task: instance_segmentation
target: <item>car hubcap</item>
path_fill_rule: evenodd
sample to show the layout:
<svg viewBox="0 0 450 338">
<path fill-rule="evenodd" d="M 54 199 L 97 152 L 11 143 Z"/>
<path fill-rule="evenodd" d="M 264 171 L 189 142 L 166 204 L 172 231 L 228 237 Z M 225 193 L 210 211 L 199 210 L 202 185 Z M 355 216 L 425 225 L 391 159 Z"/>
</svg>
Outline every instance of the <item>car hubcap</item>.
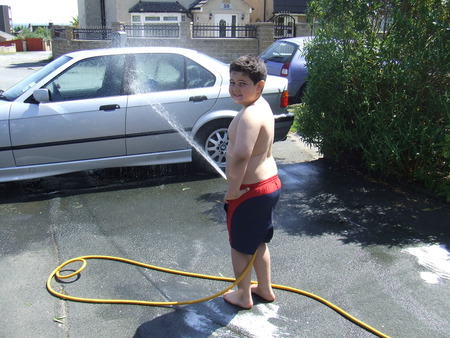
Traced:
<svg viewBox="0 0 450 338">
<path fill-rule="evenodd" d="M 226 161 L 226 154 L 228 143 L 228 133 L 226 128 L 222 128 L 215 131 L 209 136 L 207 140 L 205 149 L 208 156 L 220 167 L 225 167 Z"/>
</svg>

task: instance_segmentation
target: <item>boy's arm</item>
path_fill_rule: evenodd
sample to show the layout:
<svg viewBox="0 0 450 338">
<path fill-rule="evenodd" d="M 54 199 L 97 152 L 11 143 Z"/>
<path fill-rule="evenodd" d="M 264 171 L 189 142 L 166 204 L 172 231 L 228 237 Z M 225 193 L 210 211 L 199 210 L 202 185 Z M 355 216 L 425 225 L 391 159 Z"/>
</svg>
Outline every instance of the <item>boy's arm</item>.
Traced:
<svg viewBox="0 0 450 338">
<path fill-rule="evenodd" d="M 229 200 L 238 198 L 248 190 L 239 190 L 245 176 L 248 163 L 250 159 L 261 128 L 261 123 L 257 116 L 257 112 L 253 111 L 252 107 L 248 107 L 241 117 L 237 127 L 236 135 L 232 154 L 227 160 L 227 192 L 225 196 L 225 200 Z"/>
</svg>

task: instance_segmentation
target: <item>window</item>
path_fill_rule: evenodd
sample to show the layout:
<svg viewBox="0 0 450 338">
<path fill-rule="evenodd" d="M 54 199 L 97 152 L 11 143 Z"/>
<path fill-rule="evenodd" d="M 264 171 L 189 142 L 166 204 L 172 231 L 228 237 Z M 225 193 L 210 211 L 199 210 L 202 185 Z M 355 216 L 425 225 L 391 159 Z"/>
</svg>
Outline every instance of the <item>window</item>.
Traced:
<svg viewBox="0 0 450 338">
<path fill-rule="evenodd" d="M 269 60 L 273 62 L 284 63 L 290 62 L 299 47 L 292 43 L 282 41 L 278 41 L 267 48 L 262 54 L 261 57 L 266 60 Z"/>
<path fill-rule="evenodd" d="M 160 21 L 160 17 L 158 16 L 146 16 L 145 18 L 145 22 L 158 22 Z"/>
<path fill-rule="evenodd" d="M 174 22 L 173 21 L 177 22 L 178 21 L 178 17 L 176 16 L 164 16 L 163 19 L 163 21 L 170 21 Z"/>
<path fill-rule="evenodd" d="M 71 60 L 71 58 L 67 56 L 62 56 L 53 62 L 48 64 L 43 68 L 39 70 L 7 90 L 2 94 L 7 98 L 12 101 L 14 100 L 32 87 L 38 82 L 63 65 Z"/>
<path fill-rule="evenodd" d="M 186 21 L 186 17 L 185 15 L 181 15 L 169 13 L 144 13 L 142 14 L 137 14 L 131 15 L 131 22 L 134 24 L 148 23 L 155 22 L 184 22 Z"/>
<path fill-rule="evenodd" d="M 206 69 L 195 62 L 189 59 L 187 59 L 186 63 L 186 67 L 187 81 L 186 81 L 188 89 L 195 88 L 199 88 L 212 87 L 214 84 L 216 79 L 215 76 Z"/>
<path fill-rule="evenodd" d="M 125 55 L 114 55 L 112 56 L 103 56 L 86 59 L 79 62 L 62 74 L 52 80 L 44 87 L 50 91 L 51 99 L 52 102 L 87 99 L 101 97 L 116 96 L 121 94 Z"/>
<path fill-rule="evenodd" d="M 131 75 L 130 82 L 130 91 L 133 93 L 140 93 L 155 92 L 173 90 L 184 89 L 184 57 L 180 55 L 170 54 L 136 54 L 134 57 L 134 71 Z"/>
<path fill-rule="evenodd" d="M 129 82 L 129 92 L 136 94 L 187 89 L 211 87 L 215 84 L 216 80 L 215 76 L 206 69 L 192 60 L 188 59 L 181 55 L 173 54 L 134 54 L 132 64 L 134 65 L 133 72 L 129 72 L 130 77 Z"/>
</svg>

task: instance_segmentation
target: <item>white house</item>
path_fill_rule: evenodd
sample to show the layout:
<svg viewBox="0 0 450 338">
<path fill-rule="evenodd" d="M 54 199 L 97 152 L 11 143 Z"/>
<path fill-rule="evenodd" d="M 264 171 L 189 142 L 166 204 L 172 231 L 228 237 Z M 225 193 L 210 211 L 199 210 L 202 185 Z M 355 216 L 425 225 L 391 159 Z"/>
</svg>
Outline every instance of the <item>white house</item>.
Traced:
<svg viewBox="0 0 450 338">
<path fill-rule="evenodd" d="M 80 27 L 112 27 L 113 23 L 120 22 L 127 24 L 145 24 L 161 22 L 176 22 L 191 21 L 197 24 L 228 25 L 244 25 L 250 22 L 250 15 L 253 9 L 251 5 L 243 0 L 183 0 L 175 1 L 171 0 L 149 1 L 123 0 L 78 0 L 79 23 Z"/>
</svg>

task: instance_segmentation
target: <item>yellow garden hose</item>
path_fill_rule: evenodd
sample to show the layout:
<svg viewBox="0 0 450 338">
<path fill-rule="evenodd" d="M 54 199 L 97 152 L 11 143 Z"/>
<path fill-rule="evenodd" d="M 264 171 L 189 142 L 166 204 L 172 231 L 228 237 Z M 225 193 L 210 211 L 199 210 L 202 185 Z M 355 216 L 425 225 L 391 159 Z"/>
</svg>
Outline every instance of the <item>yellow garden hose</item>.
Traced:
<svg viewBox="0 0 450 338">
<path fill-rule="evenodd" d="M 220 296 L 235 287 L 251 269 L 256 256 L 255 253 L 245 270 L 237 279 L 218 276 L 207 275 L 181 271 L 151 265 L 119 257 L 99 255 L 92 255 L 82 256 L 68 260 L 57 267 L 48 277 L 46 285 L 49 292 L 59 298 L 73 301 L 91 303 L 118 304 L 146 305 L 153 306 L 161 306 L 184 305 L 204 302 Z M 189 301 L 165 301 L 161 302 L 151 301 L 127 300 L 115 299 L 98 299 L 84 298 L 66 295 L 53 289 L 51 285 L 51 280 L 55 277 L 60 280 L 70 278 L 78 274 L 86 267 L 88 259 L 107 260 L 116 261 L 138 266 L 145 268 L 168 273 L 198 278 L 221 281 L 232 282 L 230 286 L 219 292 L 211 296 Z M 335 305 L 324 299 L 311 293 L 291 287 L 276 284 L 272 284 L 272 288 L 291 292 L 303 295 L 318 301 L 332 309 L 350 321 L 379 337 L 389 337 L 354 317 Z M 75 262 L 81 262 L 82 266 L 72 273 L 65 275 L 61 275 L 62 269 L 68 265 Z M 252 281 L 253 285 L 258 282 Z"/>
</svg>

